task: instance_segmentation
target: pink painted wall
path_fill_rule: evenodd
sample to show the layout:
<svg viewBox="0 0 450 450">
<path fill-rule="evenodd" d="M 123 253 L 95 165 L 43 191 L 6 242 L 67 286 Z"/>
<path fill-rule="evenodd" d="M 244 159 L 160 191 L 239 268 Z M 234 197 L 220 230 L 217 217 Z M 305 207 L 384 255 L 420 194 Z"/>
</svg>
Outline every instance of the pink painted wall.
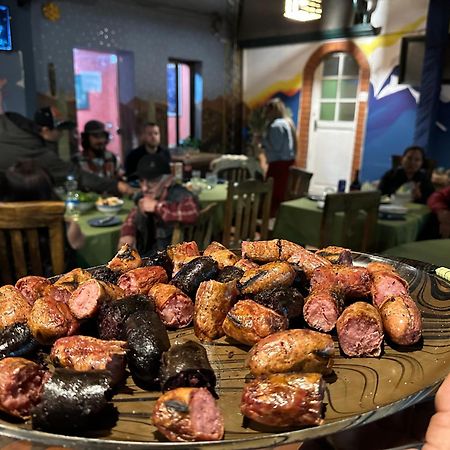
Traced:
<svg viewBox="0 0 450 450">
<path fill-rule="evenodd" d="M 90 73 L 92 73 L 91 79 L 100 78 L 101 82 L 87 83 L 87 97 L 88 109 L 77 109 L 77 122 L 80 135 L 84 128 L 85 123 L 93 119 L 99 120 L 105 123 L 106 127 L 110 134 L 111 138 L 107 148 L 117 156 L 123 162 L 121 141 L 116 129 L 120 128 L 119 115 L 118 77 L 117 54 L 99 52 L 87 50 L 75 49 L 73 51 L 75 76 Z M 94 90 L 89 90 L 89 84 L 90 86 Z"/>
<path fill-rule="evenodd" d="M 190 136 L 190 104 L 191 100 L 190 83 L 190 67 L 185 64 L 180 64 L 181 70 L 181 98 L 182 96 L 181 115 L 179 118 L 179 123 L 180 141 Z M 176 116 L 168 116 L 167 120 L 168 122 L 168 144 L 170 148 L 176 146 Z"/>
</svg>

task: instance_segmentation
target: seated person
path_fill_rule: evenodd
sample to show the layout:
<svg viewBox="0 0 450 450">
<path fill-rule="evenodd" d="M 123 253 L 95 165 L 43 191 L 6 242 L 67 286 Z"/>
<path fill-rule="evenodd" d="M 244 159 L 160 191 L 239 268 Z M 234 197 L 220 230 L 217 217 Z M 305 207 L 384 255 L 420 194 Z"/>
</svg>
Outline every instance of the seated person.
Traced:
<svg viewBox="0 0 450 450">
<path fill-rule="evenodd" d="M 59 200 L 54 192 L 54 185 L 51 176 L 33 159 L 24 159 L 11 166 L 4 172 L 0 172 L 1 176 L 0 181 L 0 201 L 7 202 L 36 201 L 44 201 Z M 66 218 L 66 240 L 68 245 L 66 245 L 66 256 L 67 270 L 73 269 L 76 265 L 76 258 L 73 250 L 79 249 L 84 245 L 85 237 L 81 231 L 79 224 L 71 220 Z M 50 255 L 43 254 L 43 259 L 48 261 L 44 265 L 50 266 Z M 49 238 L 46 236 L 41 236 L 42 241 Z"/>
<path fill-rule="evenodd" d="M 144 127 L 142 139 L 143 143 L 138 147 L 130 152 L 125 159 L 125 174 L 128 181 L 138 180 L 137 169 L 138 164 L 142 157 L 148 154 L 156 154 L 161 155 L 169 164 L 171 160 L 171 156 L 168 150 L 161 147 L 160 143 L 161 139 L 159 127 L 155 122 L 147 122 Z"/>
<path fill-rule="evenodd" d="M 433 193 L 429 198 L 427 203 L 430 208 L 437 218 L 439 226 L 439 235 L 443 238 L 450 238 L 450 186 L 444 188 Z"/>
<path fill-rule="evenodd" d="M 429 177 L 423 168 L 423 164 L 425 159 L 424 150 L 420 147 L 416 146 L 412 146 L 405 149 L 400 166 L 396 168 L 392 169 L 385 173 L 380 181 L 378 188 L 383 195 L 390 195 L 395 194 L 397 190 L 407 183 L 413 183 L 412 196 L 411 200 L 416 203 L 426 203 L 428 198 L 434 190 L 434 188 Z"/>
<path fill-rule="evenodd" d="M 157 155 L 146 155 L 140 160 L 137 169 L 141 190 L 136 199 L 137 206 L 130 211 L 121 229 L 121 236 L 119 240 L 119 247 L 125 243 L 137 248 L 140 254 L 145 256 L 156 250 L 165 249 L 171 242 L 175 222 L 180 222 L 186 224 L 192 224 L 196 222 L 200 210 L 198 200 L 195 195 L 179 184 L 175 183 L 170 170 L 170 166 L 163 156 Z"/>
<path fill-rule="evenodd" d="M 105 126 L 102 122 L 96 120 L 92 120 L 85 123 L 84 130 L 81 134 L 81 143 L 83 151 L 73 156 L 73 161 L 81 170 L 95 174 L 101 177 L 112 178 L 118 178 L 119 174 L 119 166 L 116 156 L 111 152 L 106 149 L 108 143 L 110 138 L 109 133 L 106 131 Z"/>
</svg>

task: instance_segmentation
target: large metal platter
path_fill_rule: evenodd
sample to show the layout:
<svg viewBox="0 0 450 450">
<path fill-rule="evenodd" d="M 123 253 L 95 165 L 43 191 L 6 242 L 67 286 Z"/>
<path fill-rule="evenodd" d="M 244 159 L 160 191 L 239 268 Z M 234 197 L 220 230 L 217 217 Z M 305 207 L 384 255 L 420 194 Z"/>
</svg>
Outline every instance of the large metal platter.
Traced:
<svg viewBox="0 0 450 450">
<path fill-rule="evenodd" d="M 185 448 L 216 447 L 227 449 L 258 449 L 316 438 L 373 421 L 403 409 L 425 398 L 450 371 L 450 284 L 412 266 L 381 257 L 355 253 L 355 264 L 363 266 L 374 260 L 393 264 L 410 285 L 410 290 L 422 313 L 424 329 L 424 339 L 420 346 L 413 348 L 394 348 L 386 344 L 381 358 L 346 358 L 341 356 L 336 342 L 337 357 L 334 368 L 335 376 L 327 382 L 325 422 L 322 426 L 282 432 L 252 425 L 244 421 L 239 409 L 242 388 L 248 373 L 244 365 L 248 348 L 234 345 L 223 338 L 206 347 L 211 362 L 218 377 L 219 404 L 225 416 L 225 439 L 218 442 L 180 443 L 165 442 L 152 425 L 150 418 L 153 405 L 160 393 L 144 391 L 134 385 L 130 376 L 127 383 L 114 397 L 114 402 L 119 412 L 119 420 L 112 429 L 102 429 L 80 436 L 66 436 L 40 432 L 32 430 L 29 424 L 16 424 L 0 418 L 0 435 L 52 445 L 91 449 L 99 448 L 108 449 Z M 171 341 L 185 338 L 196 339 L 192 328 L 171 333 Z"/>
</svg>

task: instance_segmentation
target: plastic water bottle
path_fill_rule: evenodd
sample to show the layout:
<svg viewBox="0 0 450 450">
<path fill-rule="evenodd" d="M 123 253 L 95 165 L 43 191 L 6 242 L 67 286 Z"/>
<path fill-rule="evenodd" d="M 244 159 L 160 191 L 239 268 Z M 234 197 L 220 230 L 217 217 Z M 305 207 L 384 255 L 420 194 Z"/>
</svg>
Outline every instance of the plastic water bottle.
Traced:
<svg viewBox="0 0 450 450">
<path fill-rule="evenodd" d="M 66 179 L 65 186 L 66 190 L 65 211 L 66 217 L 67 217 L 75 221 L 79 220 L 80 210 L 79 206 L 80 204 L 79 195 L 77 191 L 78 185 L 76 178 L 73 174 L 69 174 Z"/>
</svg>

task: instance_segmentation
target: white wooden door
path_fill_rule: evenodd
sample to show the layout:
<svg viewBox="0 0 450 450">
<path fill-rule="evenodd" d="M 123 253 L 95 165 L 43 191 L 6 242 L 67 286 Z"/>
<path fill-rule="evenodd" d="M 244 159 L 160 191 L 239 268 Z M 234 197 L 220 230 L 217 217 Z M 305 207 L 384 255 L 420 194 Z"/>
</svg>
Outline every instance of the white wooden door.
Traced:
<svg viewBox="0 0 450 450">
<path fill-rule="evenodd" d="M 350 54 L 341 52 L 327 55 L 315 71 L 313 87 L 307 165 L 307 170 L 313 173 L 310 186 L 310 193 L 321 195 L 326 188 L 337 188 L 338 180 L 346 179 L 346 191 L 351 183 L 351 168 L 353 156 L 356 122 L 359 75 L 359 66 Z"/>
</svg>

